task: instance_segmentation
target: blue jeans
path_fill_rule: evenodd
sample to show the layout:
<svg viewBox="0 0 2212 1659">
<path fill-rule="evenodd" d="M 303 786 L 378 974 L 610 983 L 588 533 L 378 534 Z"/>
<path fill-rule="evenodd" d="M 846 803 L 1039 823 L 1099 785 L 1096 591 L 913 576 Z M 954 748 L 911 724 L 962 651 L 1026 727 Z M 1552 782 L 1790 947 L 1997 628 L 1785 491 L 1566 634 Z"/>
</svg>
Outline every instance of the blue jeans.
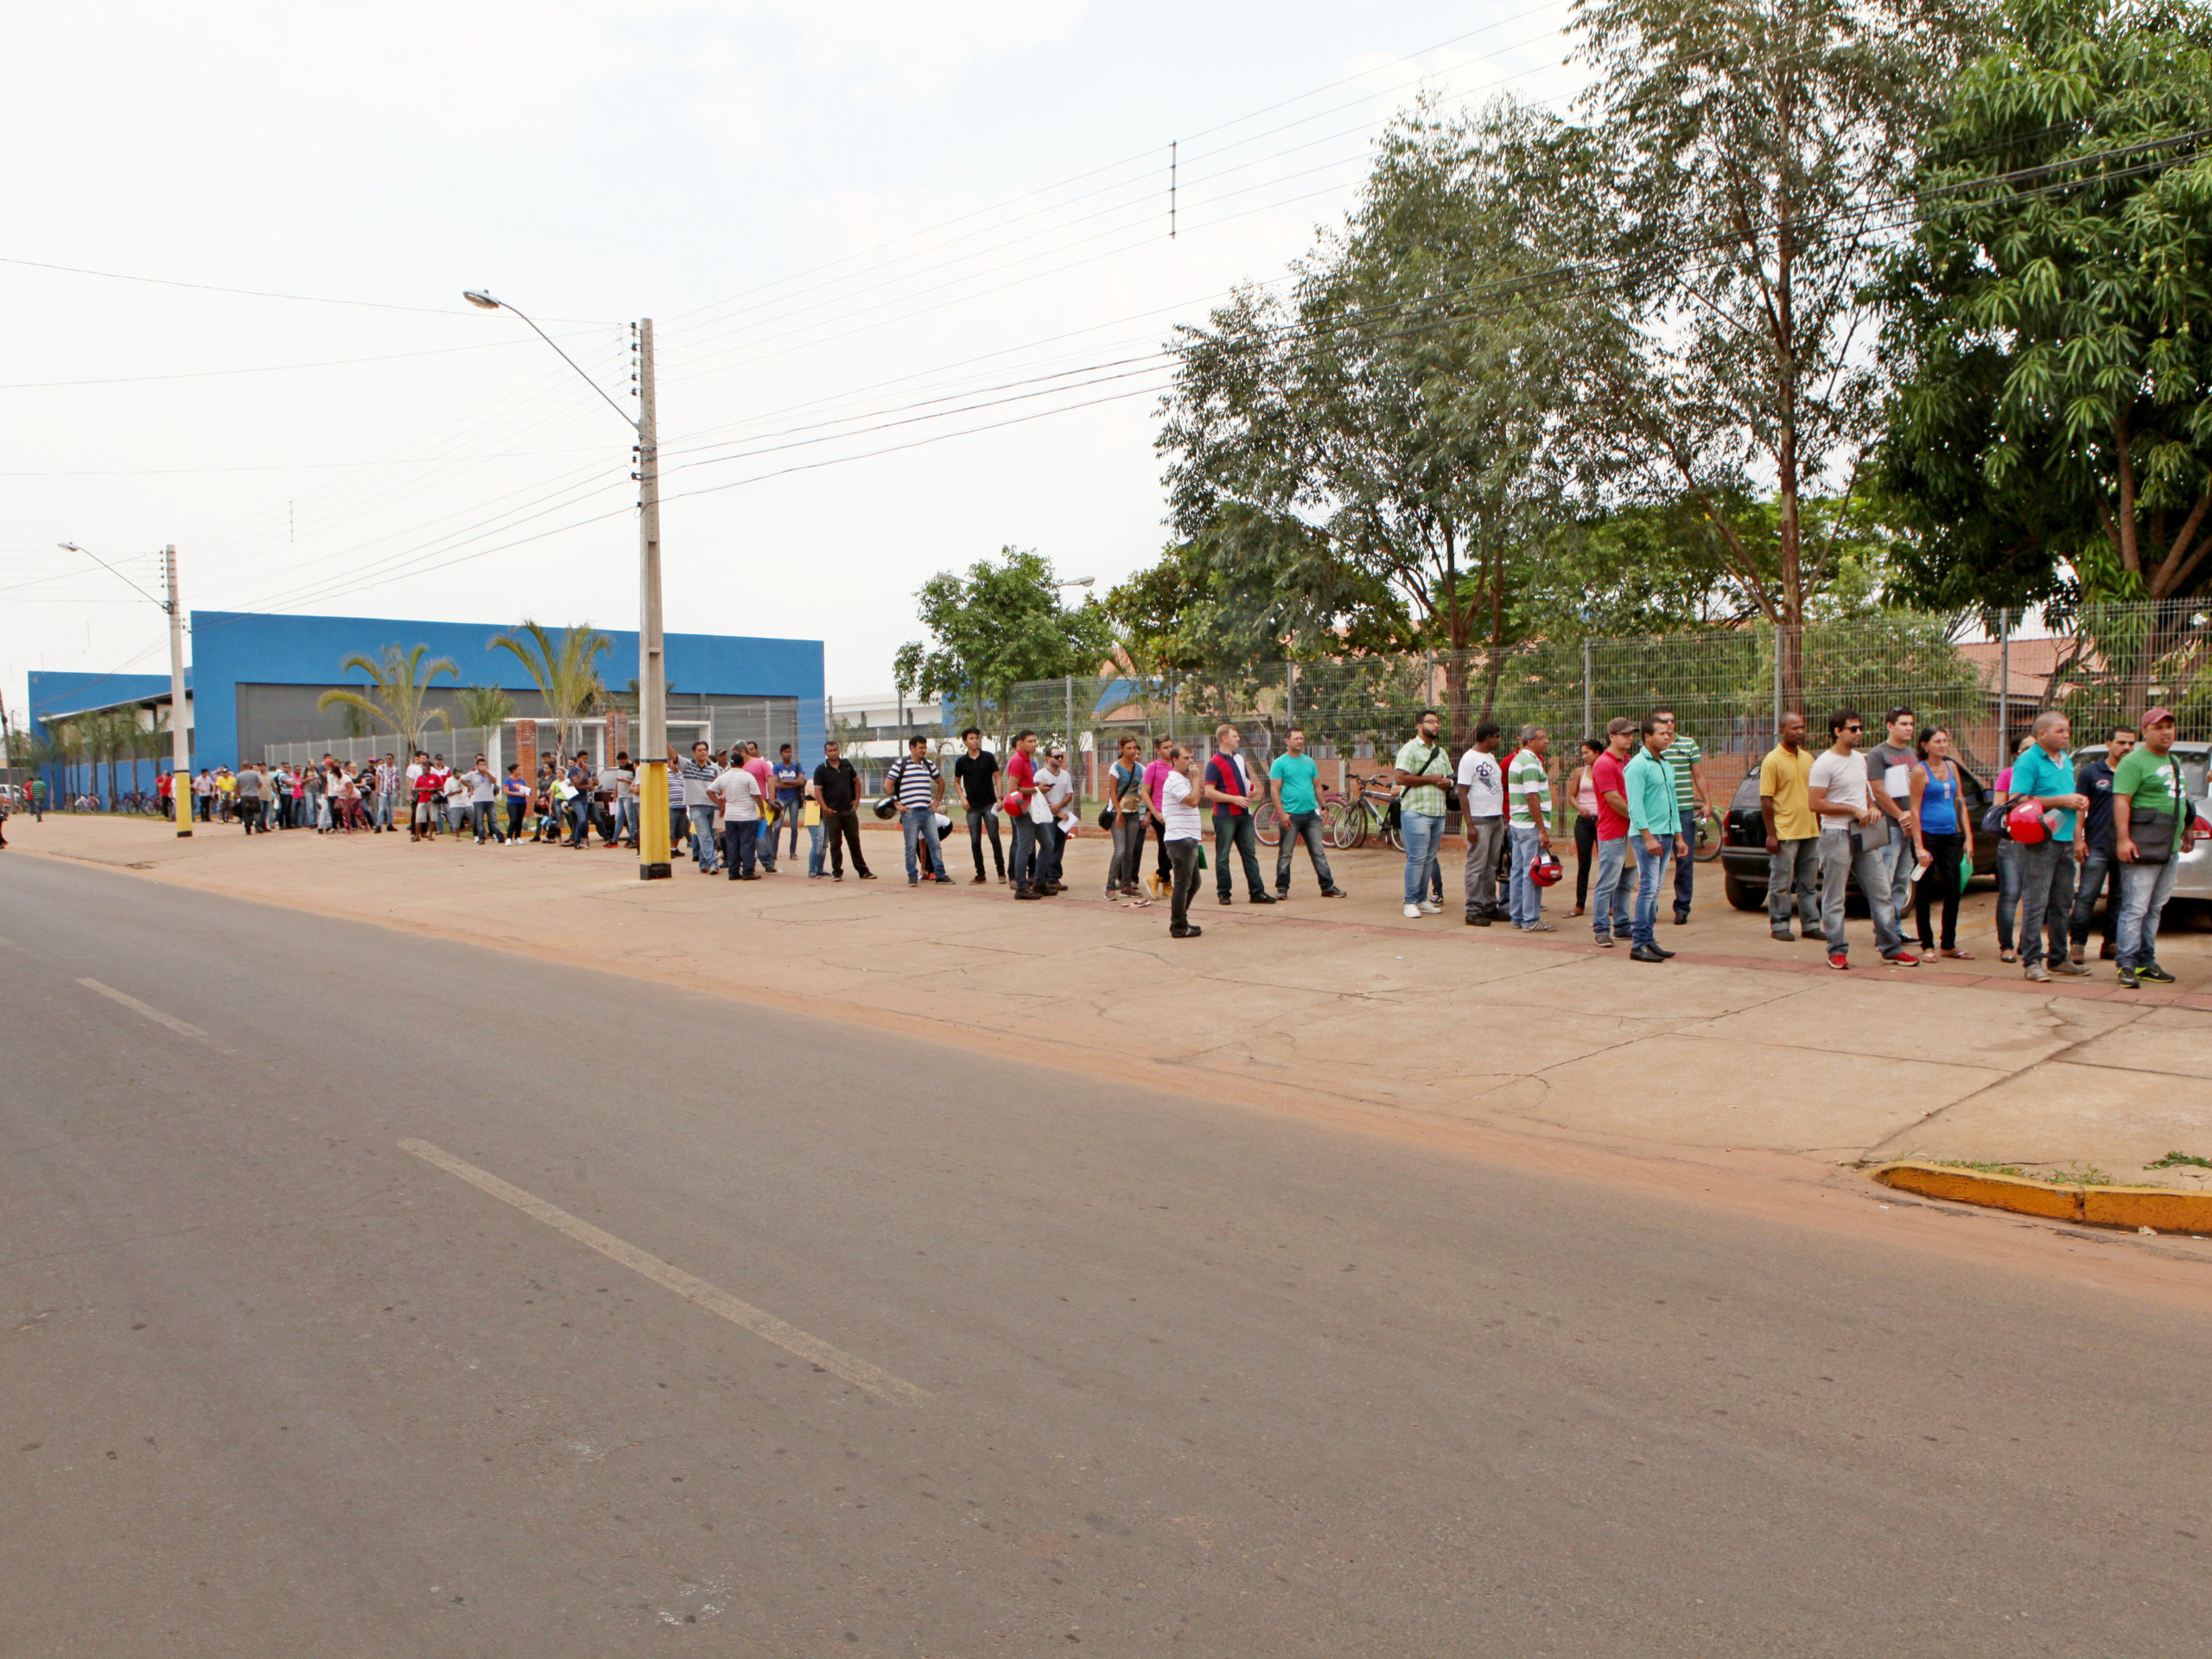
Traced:
<svg viewBox="0 0 2212 1659">
<path fill-rule="evenodd" d="M 2047 960 L 2065 962 L 2070 913 L 2074 904 L 2075 869 L 2071 841 L 2048 840 L 2021 849 L 2020 867 L 2022 907 L 2019 956 L 2024 965 L 2034 965 Z"/>
<path fill-rule="evenodd" d="M 1628 895 L 1622 889 L 1622 880 L 1627 856 L 1628 841 L 1625 837 L 1618 839 L 1600 839 L 1597 844 L 1597 875 L 1591 908 L 1594 938 L 1601 943 L 1631 931 Z"/>
<path fill-rule="evenodd" d="M 1010 826 L 1012 842 L 1008 876 L 1015 889 L 1033 888 L 1038 878 L 1039 863 L 1039 826 L 1024 813 L 1013 817 Z"/>
<path fill-rule="evenodd" d="M 1231 849 L 1236 852 L 1243 869 L 1250 895 L 1255 899 L 1265 894 L 1266 890 L 1256 854 L 1257 843 L 1255 824 L 1249 814 L 1218 815 L 1213 820 L 1217 896 L 1225 900 L 1232 896 Z"/>
<path fill-rule="evenodd" d="M 1666 864 L 1674 853 L 1672 837 L 1659 837 L 1659 850 L 1654 853 L 1646 847 L 1644 836 L 1632 833 L 1629 841 L 1633 844 L 1638 874 L 1638 889 L 1633 909 L 1632 941 L 1637 947 L 1656 948 L 1656 925 L 1659 895 L 1665 880 Z"/>
<path fill-rule="evenodd" d="M 1319 811 L 1281 813 L 1281 825 L 1276 858 L 1275 890 L 1279 896 L 1289 892 L 1294 849 L 1301 842 L 1305 845 L 1319 885 L 1325 893 L 1333 888 L 1334 882 L 1325 849 L 1324 830 Z M 1129 880 L 1134 885 L 1141 869 L 1141 830 L 1137 847 L 1129 860 Z"/>
<path fill-rule="evenodd" d="M 702 873 L 711 874 L 717 866 L 714 810 L 710 804 L 686 808 L 691 832 L 691 850 Z"/>
<path fill-rule="evenodd" d="M 1998 846 L 1998 886 L 1996 925 L 2000 950 L 2012 952 L 2015 945 L 2015 925 L 2021 902 L 2020 844 L 2006 836 L 2000 838 Z"/>
<path fill-rule="evenodd" d="M 810 842 L 808 861 L 808 875 L 819 876 L 823 872 L 823 826 L 818 823 L 806 826 Z"/>
<path fill-rule="evenodd" d="M 2121 905 L 2117 931 L 2118 962 L 2120 966 L 2139 969 L 2154 963 L 2160 915 L 2177 878 L 2179 847 L 2164 864 L 2126 863 L 2120 866 Z"/>
<path fill-rule="evenodd" d="M 1524 930 L 1534 926 L 1541 918 L 1541 888 L 1530 878 L 1529 867 L 1539 855 L 1538 832 L 1535 825 L 1507 825 L 1511 861 L 1508 894 L 1509 914 L 1515 925 Z"/>
<path fill-rule="evenodd" d="M 917 880 L 920 873 L 939 877 L 945 876 L 934 807 L 918 806 L 904 809 L 901 815 L 906 874 L 911 882 Z M 918 873 L 917 839 L 925 844 L 927 869 Z"/>
<path fill-rule="evenodd" d="M 1401 811 L 1401 832 L 1405 849 L 1403 903 L 1415 906 L 1428 899 L 1432 880 L 1437 878 L 1437 850 L 1444 822 L 1444 817 Z"/>
<path fill-rule="evenodd" d="M 738 821 L 726 820 L 722 832 L 722 856 L 730 879 L 736 880 L 753 875 L 760 820 Z"/>
<path fill-rule="evenodd" d="M 1885 958 L 1896 953 L 1904 943 L 1890 900 L 1891 871 L 1885 849 L 1853 852 L 1849 829 L 1823 828 L 1820 840 L 1821 884 L 1821 917 L 1827 947 L 1830 954 L 1848 953 L 1845 926 L 1846 902 L 1850 879 L 1855 876 L 1867 904 L 1878 950 Z"/>
<path fill-rule="evenodd" d="M 1694 856 L 1680 856 L 1677 860 L 1675 880 L 1674 912 L 1679 915 L 1687 915 L 1692 907 L 1695 862 Z M 1684 845 L 1694 855 L 1698 843 L 1699 826 L 1698 816 L 1694 809 L 1682 810 L 1681 814 L 1681 830 Z"/>
<path fill-rule="evenodd" d="M 787 798 L 779 796 L 778 801 L 779 817 L 769 837 L 772 851 L 780 840 L 786 824 L 789 831 L 789 855 L 795 858 L 798 855 L 804 804 L 797 795 Z"/>
<path fill-rule="evenodd" d="M 615 804 L 615 837 L 617 841 L 634 841 L 638 839 L 639 816 L 638 811 L 638 799 L 635 796 L 626 795 L 619 798 Z"/>
<path fill-rule="evenodd" d="M 2075 960 L 2086 957 L 2086 945 L 2101 890 L 2109 885 L 2112 892 L 2103 922 L 2103 937 L 2108 943 L 2116 939 L 2118 912 L 2121 902 L 2121 873 L 2124 868 L 2119 864 L 2110 847 L 2088 852 L 2079 869 L 2073 908 L 2068 925 Z"/>
</svg>

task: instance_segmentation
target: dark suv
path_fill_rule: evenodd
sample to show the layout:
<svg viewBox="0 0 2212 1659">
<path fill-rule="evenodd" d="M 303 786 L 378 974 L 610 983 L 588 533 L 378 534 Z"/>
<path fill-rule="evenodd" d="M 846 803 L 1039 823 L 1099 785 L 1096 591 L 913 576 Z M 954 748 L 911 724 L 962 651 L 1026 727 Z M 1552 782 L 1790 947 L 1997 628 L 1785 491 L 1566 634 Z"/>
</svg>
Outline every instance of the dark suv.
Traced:
<svg viewBox="0 0 2212 1659">
<path fill-rule="evenodd" d="M 1732 906 L 1740 911 L 1755 911 L 1765 906 L 1770 867 L 1759 798 L 1758 769 L 1754 767 L 1738 784 L 1726 810 L 1721 855 L 1726 895 Z M 1959 768 L 1961 782 L 1960 810 L 1973 831 L 1973 872 L 1977 875 L 1995 875 L 1999 837 L 1979 828 L 1988 801 L 1986 785 L 1962 765 Z"/>
</svg>

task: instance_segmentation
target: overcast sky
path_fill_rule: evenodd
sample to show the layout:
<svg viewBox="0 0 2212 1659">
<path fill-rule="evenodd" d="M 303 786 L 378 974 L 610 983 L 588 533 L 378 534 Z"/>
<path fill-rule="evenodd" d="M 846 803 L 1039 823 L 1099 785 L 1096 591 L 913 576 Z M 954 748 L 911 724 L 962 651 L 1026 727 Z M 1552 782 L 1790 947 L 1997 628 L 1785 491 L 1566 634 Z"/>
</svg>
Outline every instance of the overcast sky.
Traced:
<svg viewBox="0 0 2212 1659">
<path fill-rule="evenodd" d="M 626 408 L 631 320 L 651 315 L 659 332 L 668 626 L 824 639 L 832 693 L 883 690 L 923 579 L 1016 543 L 1104 587 L 1155 557 L 1164 537 L 1154 408 L 1165 372 L 1147 355 L 1239 279 L 1274 279 L 1349 202 L 1378 126 L 1424 85 L 1456 99 L 1571 97 L 1560 4 L 1129 3 L 1028 0 L 598 6 L 384 0 L 368 4 L 19 7 L 0 73 L 0 687 L 17 711 L 29 669 L 165 670 L 164 620 L 124 580 L 155 589 L 160 544 L 179 545 L 188 607 L 635 626 L 638 580 L 627 435 L 613 411 L 512 316 L 466 307 L 459 290 L 480 285 L 532 312 Z M 70 273 L 42 265 L 248 290 L 279 299 Z M 1180 140 L 1178 236 L 1169 239 L 1169 143 Z M 121 576 L 54 545 L 67 540 L 107 558 Z"/>
</svg>

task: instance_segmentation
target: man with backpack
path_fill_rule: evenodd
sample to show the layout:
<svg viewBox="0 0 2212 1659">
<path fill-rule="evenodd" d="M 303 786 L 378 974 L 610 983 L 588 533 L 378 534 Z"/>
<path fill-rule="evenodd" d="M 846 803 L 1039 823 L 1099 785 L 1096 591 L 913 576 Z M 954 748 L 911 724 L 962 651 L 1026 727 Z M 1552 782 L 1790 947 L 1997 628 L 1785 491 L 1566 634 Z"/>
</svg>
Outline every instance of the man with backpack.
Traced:
<svg viewBox="0 0 2212 1659">
<path fill-rule="evenodd" d="M 908 740 L 908 753 L 893 765 L 886 780 L 887 791 L 896 796 L 902 828 L 906 872 L 910 887 L 918 886 L 925 874 L 934 883 L 950 884 L 950 880 L 944 868 L 936 818 L 945 789 L 940 768 L 927 754 L 928 738 L 915 735 Z M 917 841 L 926 849 L 926 859 L 918 865 Z"/>
</svg>

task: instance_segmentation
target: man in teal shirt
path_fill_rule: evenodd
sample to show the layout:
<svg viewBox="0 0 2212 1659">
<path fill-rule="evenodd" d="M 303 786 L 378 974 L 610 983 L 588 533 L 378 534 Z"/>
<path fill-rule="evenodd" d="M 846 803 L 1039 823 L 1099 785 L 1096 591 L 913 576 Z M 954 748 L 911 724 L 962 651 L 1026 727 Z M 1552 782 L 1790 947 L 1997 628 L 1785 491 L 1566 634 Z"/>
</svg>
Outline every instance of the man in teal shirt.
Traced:
<svg viewBox="0 0 2212 1659">
<path fill-rule="evenodd" d="M 1630 836 L 1637 863 L 1638 889 L 1633 912 L 1631 961 L 1662 963 L 1675 953 L 1657 948 L 1656 938 L 1656 912 L 1669 855 L 1681 856 L 1686 851 L 1672 771 L 1662 755 L 1674 736 L 1672 722 L 1659 715 L 1647 715 L 1641 724 L 1642 747 L 1625 769 L 1626 795 L 1630 810 Z"/>
<path fill-rule="evenodd" d="M 2071 731 L 2066 715 L 2048 710 L 2037 716 L 2033 728 L 2035 742 L 2015 763 L 2010 781 L 2015 805 L 2029 803 L 2055 822 L 2041 842 L 2017 845 L 2017 858 L 2022 892 L 2020 956 L 2026 980 L 2046 982 L 2053 974 L 2071 977 L 2087 976 L 2088 969 L 2066 957 L 2079 849 L 2076 839 L 2076 814 L 2089 804 L 2079 790 L 2068 753 Z M 2046 934 L 2050 959 L 2046 967 Z"/>
<path fill-rule="evenodd" d="M 1294 846 L 1303 840 L 1324 898 L 1344 896 L 1344 890 L 1335 886 L 1325 854 L 1317 791 L 1318 765 L 1306 752 L 1306 735 L 1302 728 L 1293 726 L 1287 734 L 1287 751 L 1274 759 L 1268 773 L 1276 788 L 1277 810 L 1281 822 L 1276 861 L 1275 896 L 1279 900 L 1288 898 Z"/>
</svg>

